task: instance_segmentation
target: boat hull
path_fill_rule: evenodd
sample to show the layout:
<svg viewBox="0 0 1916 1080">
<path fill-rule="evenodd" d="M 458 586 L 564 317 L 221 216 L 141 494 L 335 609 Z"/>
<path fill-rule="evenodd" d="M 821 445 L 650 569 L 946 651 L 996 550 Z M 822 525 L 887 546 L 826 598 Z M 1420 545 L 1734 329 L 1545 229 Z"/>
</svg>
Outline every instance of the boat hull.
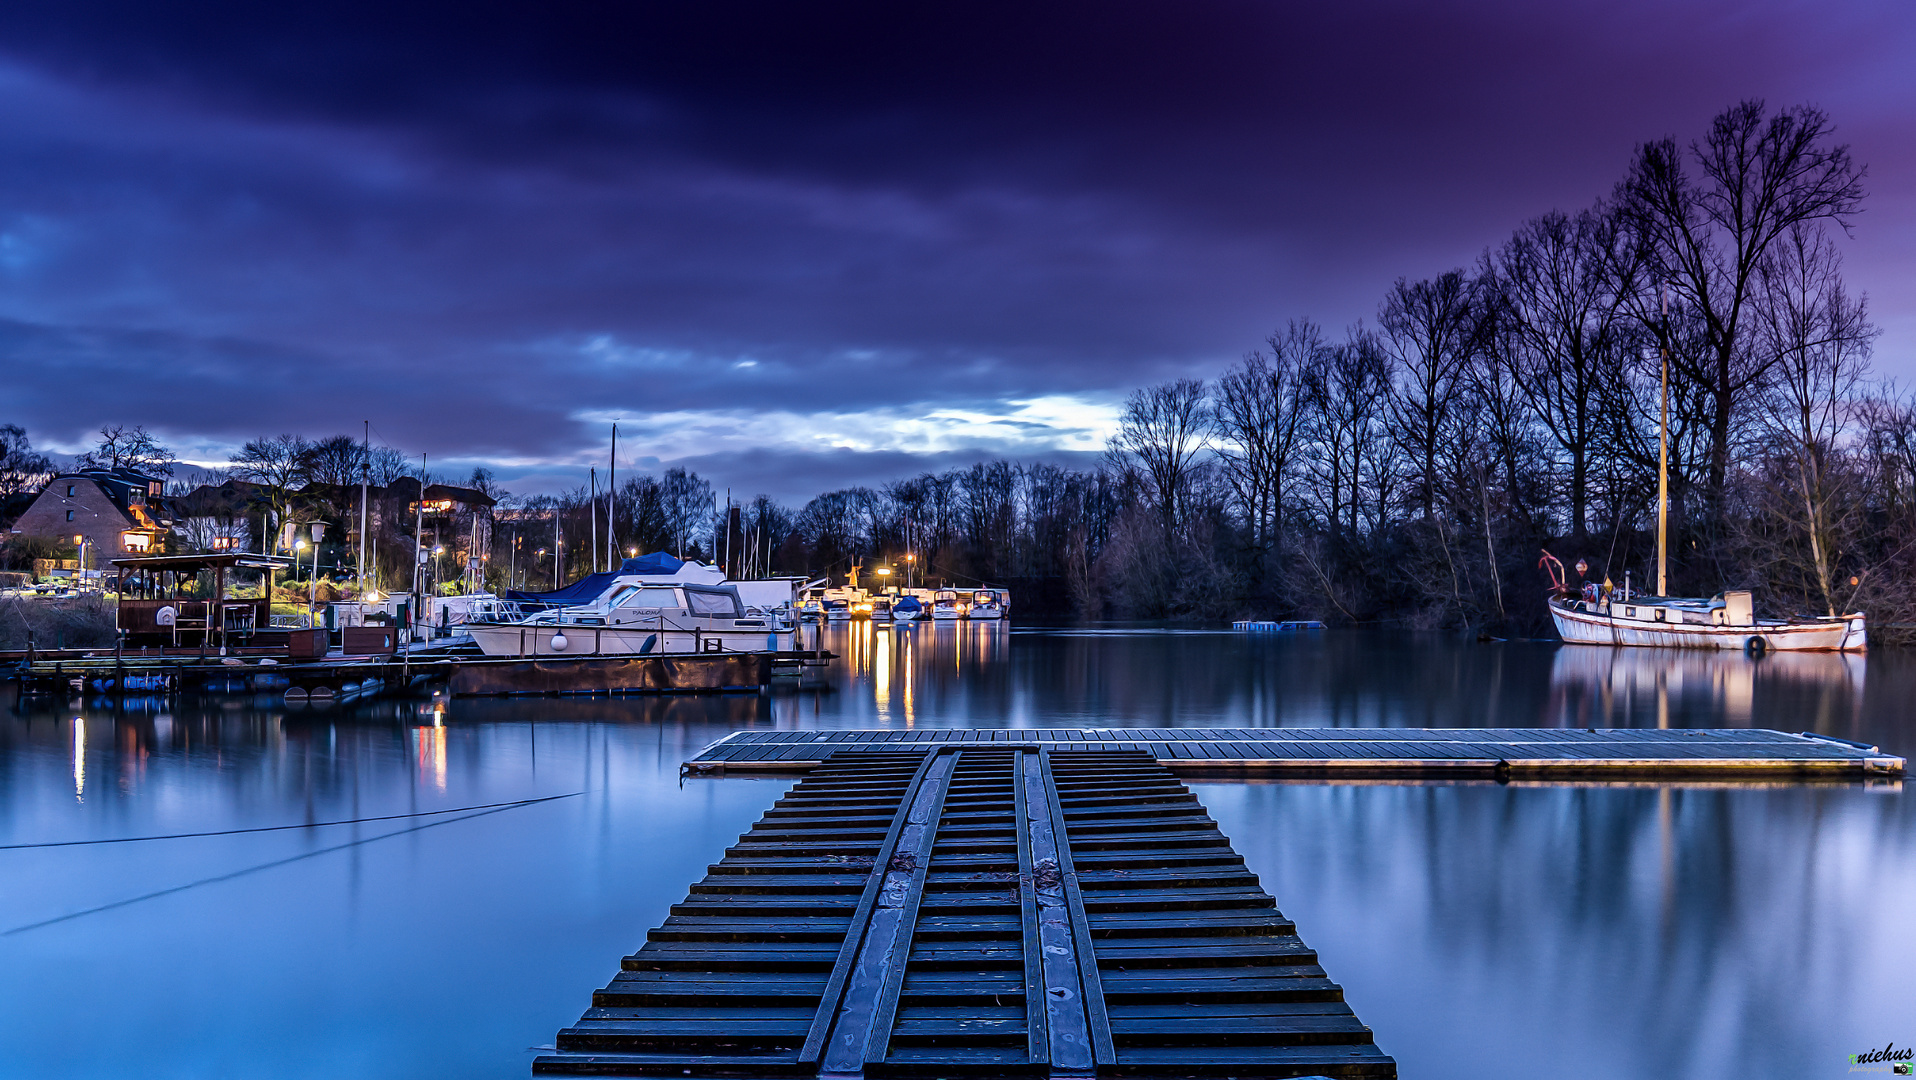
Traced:
<svg viewBox="0 0 1916 1080">
<path fill-rule="evenodd" d="M 721 652 L 754 653 L 788 651 L 795 647 L 793 630 L 689 630 L 630 627 L 569 626 L 474 623 L 466 628 L 484 655 L 511 657 L 547 656 L 564 657 L 599 656 L 627 656 Z M 554 638 L 562 636 L 564 640 L 555 646 Z"/>
<path fill-rule="evenodd" d="M 1865 616 L 1857 614 L 1835 619 L 1796 623 L 1760 620 L 1755 625 L 1741 626 L 1666 623 L 1620 618 L 1566 608 L 1554 600 L 1548 606 L 1560 637 L 1567 644 L 1739 650 L 1759 648 L 1765 651 L 1863 651 L 1866 647 Z"/>
</svg>

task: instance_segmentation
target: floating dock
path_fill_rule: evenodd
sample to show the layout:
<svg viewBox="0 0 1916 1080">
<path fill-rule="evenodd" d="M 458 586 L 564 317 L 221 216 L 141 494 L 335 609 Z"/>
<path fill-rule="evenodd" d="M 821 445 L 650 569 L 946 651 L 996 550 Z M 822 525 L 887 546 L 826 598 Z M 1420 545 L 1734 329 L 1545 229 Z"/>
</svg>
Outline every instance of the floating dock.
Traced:
<svg viewBox="0 0 1916 1080">
<path fill-rule="evenodd" d="M 1883 753 L 1875 746 L 1806 733 L 1792 734 L 1767 729 L 1353 728 L 1115 728 L 1111 729 L 975 729 L 739 731 L 721 739 L 684 764 L 685 773 L 806 771 L 840 750 L 919 750 L 945 746 L 1037 747 L 1054 750 L 1137 751 L 1147 753 L 1178 775 L 1296 778 L 1567 780 L 1692 779 L 1828 779 L 1901 778 L 1906 760 Z"/>
<path fill-rule="evenodd" d="M 1396 1069 L 1199 803 L 1162 764 L 1141 750 L 1056 749 L 1051 742 L 953 739 L 908 745 L 836 749 L 776 803 L 622 966 L 577 1024 L 558 1033 L 557 1052 L 535 1059 L 534 1074 L 726 1077 L 1395 1077 Z"/>
</svg>

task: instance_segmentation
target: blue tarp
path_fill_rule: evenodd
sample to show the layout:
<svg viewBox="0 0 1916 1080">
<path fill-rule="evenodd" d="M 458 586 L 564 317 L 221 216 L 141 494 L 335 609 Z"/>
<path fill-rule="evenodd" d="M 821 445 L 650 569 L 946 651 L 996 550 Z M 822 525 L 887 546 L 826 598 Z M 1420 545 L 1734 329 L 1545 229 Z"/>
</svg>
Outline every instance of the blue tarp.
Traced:
<svg viewBox="0 0 1916 1080">
<path fill-rule="evenodd" d="M 654 552 L 640 557 L 625 559 L 619 571 L 590 574 L 560 589 L 547 592 L 525 592 L 506 589 L 501 598 L 527 604 L 549 606 L 565 606 L 588 603 L 603 593 L 615 578 L 623 575 L 668 576 L 675 574 L 685 563 L 666 552 Z"/>
</svg>

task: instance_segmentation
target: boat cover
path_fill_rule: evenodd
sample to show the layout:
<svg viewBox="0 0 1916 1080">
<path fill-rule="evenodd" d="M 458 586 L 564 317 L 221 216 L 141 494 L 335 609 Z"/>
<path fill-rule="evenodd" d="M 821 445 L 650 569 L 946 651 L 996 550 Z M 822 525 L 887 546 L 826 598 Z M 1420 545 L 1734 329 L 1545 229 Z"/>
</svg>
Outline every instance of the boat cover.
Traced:
<svg viewBox="0 0 1916 1080">
<path fill-rule="evenodd" d="M 533 592 L 506 590 L 501 594 L 503 599 L 544 606 L 566 606 L 589 603 L 603 593 L 618 576 L 629 575 L 664 577 L 675 575 L 686 563 L 666 552 L 654 552 L 639 557 L 626 559 L 618 570 L 590 574 L 560 589 L 546 592 Z"/>
</svg>

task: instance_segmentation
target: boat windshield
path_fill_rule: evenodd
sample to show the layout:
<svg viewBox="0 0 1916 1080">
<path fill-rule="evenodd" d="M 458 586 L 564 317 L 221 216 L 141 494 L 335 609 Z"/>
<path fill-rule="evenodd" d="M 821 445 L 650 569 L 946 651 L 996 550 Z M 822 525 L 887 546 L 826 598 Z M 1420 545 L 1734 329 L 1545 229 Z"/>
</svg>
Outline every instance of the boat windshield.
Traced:
<svg viewBox="0 0 1916 1080">
<path fill-rule="evenodd" d="M 616 601 L 615 606 L 622 608 L 680 608 L 675 589 L 662 587 L 643 587 L 634 589 Z"/>
<path fill-rule="evenodd" d="M 686 593 L 690 611 L 696 615 L 717 616 L 731 618 L 738 618 L 740 614 L 739 604 L 735 595 L 729 592 L 696 590 L 687 588 Z"/>
</svg>

